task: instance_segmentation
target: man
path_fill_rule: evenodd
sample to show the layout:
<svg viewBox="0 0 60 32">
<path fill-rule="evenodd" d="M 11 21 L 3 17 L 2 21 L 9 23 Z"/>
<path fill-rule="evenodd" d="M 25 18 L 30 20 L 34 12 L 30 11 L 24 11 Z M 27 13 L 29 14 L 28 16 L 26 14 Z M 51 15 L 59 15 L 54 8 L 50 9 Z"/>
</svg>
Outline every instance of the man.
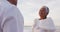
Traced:
<svg viewBox="0 0 60 32">
<path fill-rule="evenodd" d="M 0 0 L 0 32 L 23 32 L 24 22 L 23 16 L 22 15 L 18 8 L 16 7 L 17 3 L 16 1 L 18 0 Z M 14 2 L 11 2 L 12 1 Z"/>
</svg>

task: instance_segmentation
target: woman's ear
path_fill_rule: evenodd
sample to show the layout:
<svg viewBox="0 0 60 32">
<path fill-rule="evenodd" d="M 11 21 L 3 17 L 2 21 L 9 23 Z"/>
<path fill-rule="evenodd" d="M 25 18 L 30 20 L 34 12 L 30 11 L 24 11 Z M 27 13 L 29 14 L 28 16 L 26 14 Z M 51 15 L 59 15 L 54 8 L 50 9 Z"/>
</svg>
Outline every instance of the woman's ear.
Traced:
<svg viewBox="0 0 60 32">
<path fill-rule="evenodd" d="M 48 14 L 47 12 L 46 17 Z"/>
</svg>

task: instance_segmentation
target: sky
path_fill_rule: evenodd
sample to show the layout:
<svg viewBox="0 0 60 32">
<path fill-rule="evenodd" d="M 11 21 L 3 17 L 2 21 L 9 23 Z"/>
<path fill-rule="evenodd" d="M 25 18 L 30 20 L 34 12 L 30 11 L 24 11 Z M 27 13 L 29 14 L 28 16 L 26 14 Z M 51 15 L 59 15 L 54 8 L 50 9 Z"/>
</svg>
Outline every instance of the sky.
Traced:
<svg viewBox="0 0 60 32">
<path fill-rule="evenodd" d="M 35 17 L 36 18 L 39 18 L 38 12 L 39 10 L 42 6 L 46 6 L 49 7 L 50 11 L 50 12 L 48 16 L 49 17 L 51 17 L 53 19 L 54 23 L 56 26 L 60 26 L 60 0 L 18 0 L 18 5 L 17 6 L 23 15 L 24 17 L 24 25 L 27 26 L 32 26 L 34 22 Z"/>
</svg>

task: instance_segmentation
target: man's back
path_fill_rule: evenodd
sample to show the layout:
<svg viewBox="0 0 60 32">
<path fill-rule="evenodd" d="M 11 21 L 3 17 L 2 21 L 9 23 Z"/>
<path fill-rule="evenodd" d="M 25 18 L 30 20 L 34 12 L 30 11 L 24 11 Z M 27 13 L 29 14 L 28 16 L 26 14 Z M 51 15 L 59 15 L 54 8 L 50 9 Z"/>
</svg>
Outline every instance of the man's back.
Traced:
<svg viewBox="0 0 60 32">
<path fill-rule="evenodd" d="M 0 31 L 3 32 L 23 32 L 23 30 L 24 22 L 23 24 L 24 20 L 23 17 L 18 8 L 15 6 L 6 1 L 7 2 L 2 1 L 1 3 L 0 1 L 0 25 L 1 23 L 0 27 Z"/>
</svg>

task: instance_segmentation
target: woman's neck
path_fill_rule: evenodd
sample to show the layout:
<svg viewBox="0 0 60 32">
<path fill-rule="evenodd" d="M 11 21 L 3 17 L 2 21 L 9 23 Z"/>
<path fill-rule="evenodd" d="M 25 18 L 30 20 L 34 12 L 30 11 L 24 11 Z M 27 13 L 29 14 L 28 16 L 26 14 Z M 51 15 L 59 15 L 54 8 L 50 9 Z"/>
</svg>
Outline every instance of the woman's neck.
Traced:
<svg viewBox="0 0 60 32">
<path fill-rule="evenodd" d="M 46 17 L 42 17 L 38 20 L 42 20 L 48 18 Z"/>
</svg>

